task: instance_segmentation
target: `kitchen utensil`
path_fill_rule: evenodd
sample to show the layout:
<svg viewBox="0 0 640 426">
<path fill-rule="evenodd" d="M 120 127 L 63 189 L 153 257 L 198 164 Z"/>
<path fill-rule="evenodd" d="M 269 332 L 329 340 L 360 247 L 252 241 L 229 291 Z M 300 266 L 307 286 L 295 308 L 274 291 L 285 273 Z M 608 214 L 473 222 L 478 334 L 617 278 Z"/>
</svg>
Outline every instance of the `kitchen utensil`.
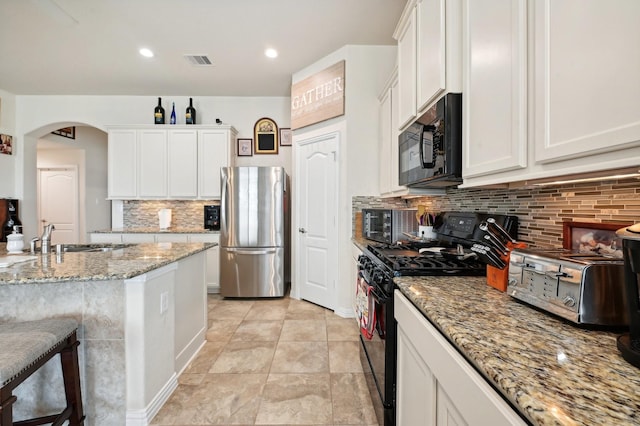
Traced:
<svg viewBox="0 0 640 426">
<path fill-rule="evenodd" d="M 497 241 L 489 234 L 485 234 L 483 238 L 489 242 L 493 248 L 497 250 L 498 251 L 500 255 L 505 255 L 508 253 L 508 249 L 501 242 Z"/>
<path fill-rule="evenodd" d="M 499 225 L 496 222 L 494 218 L 489 217 L 485 220 L 492 226 L 490 227 L 497 229 L 504 239 L 505 237 L 506 241 L 508 241 L 512 243 L 516 243 L 516 240 L 512 238 L 510 234 L 503 228 Z"/>
<path fill-rule="evenodd" d="M 498 237 L 498 235 L 489 228 L 487 222 L 481 222 L 477 227 L 485 233 L 484 238 L 491 242 L 501 253 L 506 253 L 507 249 L 503 242 L 503 236 Z"/>
<path fill-rule="evenodd" d="M 425 211 L 425 207 L 420 205 L 417 210 L 416 215 L 417 220 L 419 225 L 423 225 L 423 215 Z"/>
<path fill-rule="evenodd" d="M 466 260 L 470 258 L 476 258 L 477 254 L 474 252 L 469 250 L 465 250 L 462 245 L 458 244 L 456 248 L 447 248 L 440 250 L 440 254 L 446 259 Z"/>
<path fill-rule="evenodd" d="M 497 253 L 494 252 L 494 248 L 492 247 L 479 244 L 474 244 L 471 248 L 472 251 L 481 255 L 480 257 L 488 263 L 493 266 L 499 269 L 502 269 L 506 267 L 506 264 Z"/>
</svg>

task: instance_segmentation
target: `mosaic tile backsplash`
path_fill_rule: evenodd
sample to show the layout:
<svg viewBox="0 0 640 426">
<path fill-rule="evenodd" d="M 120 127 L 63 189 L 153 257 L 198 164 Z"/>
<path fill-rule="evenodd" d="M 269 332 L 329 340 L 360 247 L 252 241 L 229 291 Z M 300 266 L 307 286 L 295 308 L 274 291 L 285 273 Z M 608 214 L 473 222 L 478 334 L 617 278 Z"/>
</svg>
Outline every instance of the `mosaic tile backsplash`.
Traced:
<svg viewBox="0 0 640 426">
<path fill-rule="evenodd" d="M 352 204 L 355 231 L 355 214 L 365 208 L 391 207 L 396 208 L 415 208 L 419 205 L 425 206 L 427 210 L 432 212 L 451 211 L 472 211 L 514 215 L 519 217 L 519 228 L 518 239 L 536 247 L 562 247 L 562 221 L 617 223 L 622 226 L 640 221 L 640 179 L 629 179 L 599 182 L 578 183 L 535 188 L 511 189 L 448 189 L 445 196 L 416 198 L 404 200 L 399 198 L 383 199 L 372 197 L 353 197 Z"/>
<path fill-rule="evenodd" d="M 204 228 L 204 205 L 212 205 L 219 204 L 219 201 L 177 201 L 173 200 L 161 201 L 148 201 L 130 200 L 123 203 L 123 224 L 125 228 L 142 228 L 159 227 L 158 211 L 164 208 L 172 209 L 172 227 L 189 228 Z"/>
</svg>

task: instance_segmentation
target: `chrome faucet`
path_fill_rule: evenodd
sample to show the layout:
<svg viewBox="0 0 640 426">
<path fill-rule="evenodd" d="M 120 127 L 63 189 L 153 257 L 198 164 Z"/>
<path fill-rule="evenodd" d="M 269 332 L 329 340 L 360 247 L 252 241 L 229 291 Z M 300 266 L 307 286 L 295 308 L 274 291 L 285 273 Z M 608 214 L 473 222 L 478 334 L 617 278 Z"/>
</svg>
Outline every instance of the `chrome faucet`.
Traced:
<svg viewBox="0 0 640 426">
<path fill-rule="evenodd" d="M 48 253 L 50 253 L 51 247 L 51 234 L 54 229 L 55 231 L 55 227 L 53 224 L 49 224 L 44 226 L 43 234 L 42 235 L 40 239 L 41 241 L 41 251 L 43 254 Z"/>
</svg>

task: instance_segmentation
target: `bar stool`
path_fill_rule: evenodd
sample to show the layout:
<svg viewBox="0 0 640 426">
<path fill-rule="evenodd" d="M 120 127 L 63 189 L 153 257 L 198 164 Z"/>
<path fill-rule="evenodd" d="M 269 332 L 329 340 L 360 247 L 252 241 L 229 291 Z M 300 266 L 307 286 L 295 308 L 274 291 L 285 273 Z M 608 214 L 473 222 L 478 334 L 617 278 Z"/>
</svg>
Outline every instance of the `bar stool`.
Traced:
<svg viewBox="0 0 640 426">
<path fill-rule="evenodd" d="M 11 426 L 15 425 L 32 426 L 50 423 L 55 426 L 62 425 L 67 419 L 70 426 L 83 425 L 84 418 L 81 395 L 77 347 L 79 343 L 76 335 L 78 324 L 75 319 L 64 318 L 22 322 L 4 323 L 0 324 L 0 426 Z M 67 406 L 62 412 L 52 415 L 14 422 L 12 406 L 17 399 L 13 394 L 13 390 L 59 352 L 60 355 Z"/>
</svg>

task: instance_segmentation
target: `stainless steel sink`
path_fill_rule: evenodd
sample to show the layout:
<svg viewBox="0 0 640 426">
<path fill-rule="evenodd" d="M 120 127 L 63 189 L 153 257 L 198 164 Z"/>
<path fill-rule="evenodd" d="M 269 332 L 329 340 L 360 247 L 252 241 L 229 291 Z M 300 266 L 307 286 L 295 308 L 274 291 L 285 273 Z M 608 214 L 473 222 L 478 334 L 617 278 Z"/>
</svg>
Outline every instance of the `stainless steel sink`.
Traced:
<svg viewBox="0 0 640 426">
<path fill-rule="evenodd" d="M 106 252 L 118 249 L 120 249 L 132 246 L 134 244 L 70 244 L 66 245 L 63 245 L 63 252 Z"/>
</svg>

